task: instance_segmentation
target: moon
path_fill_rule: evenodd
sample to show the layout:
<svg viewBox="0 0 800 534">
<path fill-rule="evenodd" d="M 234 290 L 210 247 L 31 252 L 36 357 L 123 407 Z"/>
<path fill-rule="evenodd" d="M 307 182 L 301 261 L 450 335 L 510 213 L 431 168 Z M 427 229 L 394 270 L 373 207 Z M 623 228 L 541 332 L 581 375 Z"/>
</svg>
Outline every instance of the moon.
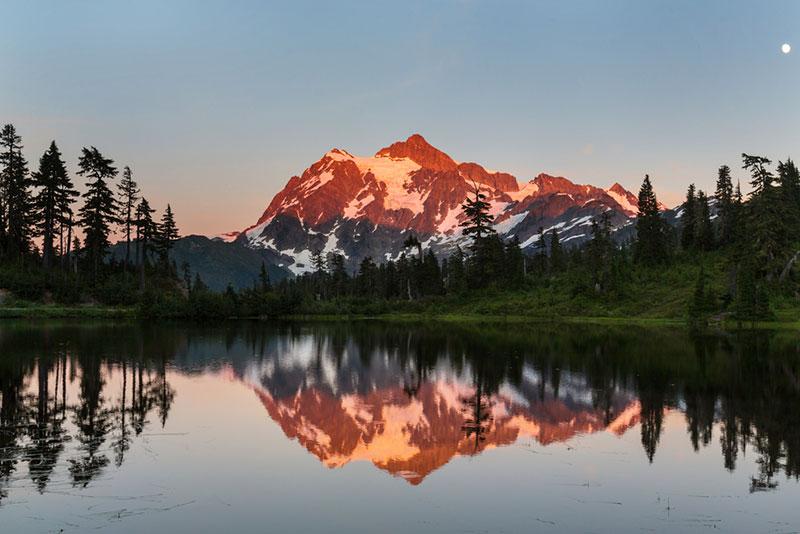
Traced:
<svg viewBox="0 0 800 534">
<path fill-rule="evenodd" d="M 782 50 L 783 54 L 789 54 L 791 51 L 792 46 L 788 43 L 784 43 L 781 47 L 781 52 Z"/>
</svg>

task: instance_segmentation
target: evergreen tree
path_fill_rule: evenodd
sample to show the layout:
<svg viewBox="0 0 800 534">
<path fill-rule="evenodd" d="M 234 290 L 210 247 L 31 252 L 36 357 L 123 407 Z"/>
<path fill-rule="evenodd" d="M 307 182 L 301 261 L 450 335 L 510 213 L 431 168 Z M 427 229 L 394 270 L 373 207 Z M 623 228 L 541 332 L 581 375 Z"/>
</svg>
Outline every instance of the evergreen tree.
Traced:
<svg viewBox="0 0 800 534">
<path fill-rule="evenodd" d="M 447 289 L 449 293 L 460 294 L 466 289 L 466 277 L 463 252 L 460 246 L 456 246 L 456 249 L 448 260 L 447 279 Z"/>
<path fill-rule="evenodd" d="M 800 232 L 800 173 L 798 169 L 791 159 L 787 159 L 786 162 L 779 162 L 777 167 L 782 209 L 784 213 L 784 222 L 789 228 L 790 234 L 797 236 Z"/>
<path fill-rule="evenodd" d="M 644 264 L 653 265 L 665 262 L 667 258 L 666 239 L 664 224 L 660 214 L 657 199 L 648 175 L 646 175 L 640 190 L 638 200 L 639 214 L 636 222 L 637 236 L 634 252 L 636 261 Z"/>
<path fill-rule="evenodd" d="M 31 245 L 33 218 L 32 202 L 27 162 L 22 154 L 22 142 L 13 125 L 7 123 L 0 132 L 0 236 L 5 254 L 11 257 L 18 257 L 28 253 Z"/>
<path fill-rule="evenodd" d="M 208 291 L 208 287 L 198 272 L 196 274 L 194 282 L 192 289 L 192 292 L 198 293 L 202 293 Z"/>
<path fill-rule="evenodd" d="M 50 268 L 54 254 L 54 244 L 57 226 L 62 226 L 66 220 L 68 225 L 72 210 L 70 205 L 78 194 L 67 174 L 66 167 L 56 144 L 52 142 L 50 146 L 40 159 L 38 170 L 32 174 L 32 185 L 38 190 L 33 200 L 33 207 L 35 211 L 38 234 L 42 237 L 42 257 L 44 268 Z"/>
<path fill-rule="evenodd" d="M 417 258 L 421 261 L 423 257 L 422 244 L 419 240 L 416 235 L 410 233 L 403 243 L 404 248 L 416 248 L 418 254 Z"/>
<path fill-rule="evenodd" d="M 272 287 L 271 281 L 268 272 L 265 262 L 262 261 L 259 276 L 260 291 L 265 294 L 271 291 Z"/>
<path fill-rule="evenodd" d="M 184 285 L 187 292 L 191 292 L 192 288 L 192 281 L 190 265 L 186 262 L 182 262 L 183 279 Z"/>
<path fill-rule="evenodd" d="M 329 257 L 329 262 L 331 274 L 333 292 L 338 297 L 344 296 L 347 291 L 348 276 L 345 267 L 345 260 L 343 256 L 337 253 L 332 253 Z"/>
<path fill-rule="evenodd" d="M 174 245 L 175 241 L 179 239 L 179 233 L 172 210 L 170 205 L 168 204 L 160 222 L 156 236 L 157 237 L 155 245 L 162 264 L 166 268 L 169 264 L 169 254 Z"/>
<path fill-rule="evenodd" d="M 106 158 L 94 147 L 84 148 L 79 159 L 79 169 L 78 174 L 85 177 L 89 180 L 86 184 L 87 190 L 83 195 L 85 202 L 79 211 L 81 224 L 84 230 L 84 246 L 87 259 L 91 266 L 95 277 L 110 245 L 109 239 L 112 225 L 117 223 L 118 206 L 108 182 L 117 176 L 117 170 L 113 165 L 113 160 Z"/>
<path fill-rule="evenodd" d="M 366 296 L 374 295 L 375 293 L 377 278 L 377 267 L 371 257 L 367 256 L 361 261 L 357 275 L 358 283 L 358 292 L 363 295 Z"/>
<path fill-rule="evenodd" d="M 441 295 L 444 290 L 442 283 L 442 278 L 440 266 L 432 250 L 428 249 L 424 256 L 421 267 L 421 292 L 425 295 Z"/>
<path fill-rule="evenodd" d="M 695 190 L 695 186 L 692 182 L 688 188 L 685 202 L 683 206 L 683 212 L 681 216 L 681 247 L 685 250 L 693 250 L 695 243 L 695 238 L 697 233 L 696 220 L 696 206 L 697 206 Z"/>
<path fill-rule="evenodd" d="M 754 320 L 756 311 L 757 291 L 756 270 L 751 259 L 748 259 L 739 266 L 736 282 L 736 293 L 734 301 L 734 316 L 739 320 Z"/>
<path fill-rule="evenodd" d="M 587 261 L 591 275 L 595 292 L 601 292 L 609 289 L 611 284 L 610 276 L 613 260 L 614 245 L 611 236 L 610 220 L 607 211 L 598 218 L 593 218 L 591 230 L 592 238 L 587 247 L 588 256 Z"/>
<path fill-rule="evenodd" d="M 715 304 L 713 292 L 707 287 L 708 278 L 703 265 L 701 265 L 696 282 L 691 303 L 689 309 L 689 318 L 692 323 L 696 323 L 705 315 L 714 311 Z"/>
<path fill-rule="evenodd" d="M 502 242 L 498 239 L 489 239 L 490 235 L 496 237 L 492 224 L 494 217 L 489 213 L 490 205 L 486 200 L 486 196 L 480 192 L 479 186 L 474 187 L 474 198 L 467 198 L 462 206 L 462 211 L 467 218 L 460 225 L 463 229 L 463 235 L 474 237 L 471 246 L 472 255 L 469 259 L 470 268 L 468 272 L 471 285 L 478 287 L 486 285 L 496 280 L 496 275 L 493 271 L 492 259 L 496 254 L 498 245 L 502 256 Z"/>
<path fill-rule="evenodd" d="M 505 244 L 505 259 L 504 263 L 505 269 L 505 281 L 507 286 L 513 288 L 521 286 L 523 281 L 524 273 L 524 257 L 520 245 L 520 241 L 516 235 Z"/>
<path fill-rule="evenodd" d="M 740 184 L 737 180 L 737 184 L 734 193 L 730 211 L 730 243 L 734 243 L 738 246 L 733 248 L 734 256 L 741 254 L 744 248 L 742 245 L 745 237 L 744 226 L 744 201 Z"/>
<path fill-rule="evenodd" d="M 751 172 L 751 185 L 753 189 L 751 195 L 757 196 L 771 189 L 774 185 L 774 175 L 767 169 L 767 165 L 771 164 L 771 160 L 765 157 L 750 155 L 742 153 L 743 163 L 743 168 Z"/>
<path fill-rule="evenodd" d="M 543 276 L 546 272 L 548 267 L 547 244 L 546 242 L 544 229 L 541 225 L 538 230 L 537 238 L 535 242 L 534 250 L 535 268 L 539 276 Z"/>
<path fill-rule="evenodd" d="M 705 193 L 701 189 L 697 196 L 697 213 L 695 241 L 697 248 L 708 251 L 713 249 L 714 245 L 714 232 L 712 223 L 710 217 L 710 213 L 708 199 Z"/>
<path fill-rule="evenodd" d="M 726 165 L 722 165 L 718 171 L 715 196 L 717 204 L 716 204 L 719 220 L 719 241 L 720 245 L 727 245 L 732 241 L 733 237 L 734 213 L 733 215 L 734 191 L 730 172 L 730 168 Z"/>
<path fill-rule="evenodd" d="M 474 191 L 474 198 L 467 198 L 462 206 L 462 211 L 467 219 L 459 224 L 463 228 L 463 234 L 467 236 L 474 236 L 476 242 L 479 242 L 483 237 L 495 233 L 492 225 L 494 218 L 489 212 L 490 208 L 490 204 L 486 201 L 486 195 L 480 192 L 479 187 L 475 186 Z"/>
<path fill-rule="evenodd" d="M 743 154 L 743 167 L 751 173 L 751 185 L 753 189 L 747 208 L 747 229 L 752 248 L 751 253 L 764 276 L 768 279 L 779 273 L 789 255 L 792 236 L 784 222 L 784 216 L 780 193 L 774 185 L 774 176 L 766 167 L 772 162 L 764 157 Z"/>
<path fill-rule="evenodd" d="M 705 301 L 705 286 L 706 278 L 703 266 L 701 265 L 696 282 L 692 300 L 689 310 L 689 319 L 694 323 L 701 317 L 704 311 Z"/>
<path fill-rule="evenodd" d="M 140 278 L 140 289 L 144 291 L 146 266 L 148 262 L 150 244 L 154 241 L 158 232 L 158 228 L 152 217 L 155 210 L 151 209 L 149 204 L 146 198 L 142 197 L 136 209 L 136 224 L 137 250 Z"/>
<path fill-rule="evenodd" d="M 553 272 L 560 272 L 564 267 L 564 254 L 560 242 L 558 234 L 555 228 L 551 229 L 550 250 L 550 267 Z"/>
<path fill-rule="evenodd" d="M 135 222 L 134 220 L 137 200 L 139 200 L 139 193 L 138 184 L 132 179 L 132 172 L 129 166 L 125 166 L 123 170 L 122 177 L 118 189 L 121 197 L 120 206 L 120 213 L 119 217 L 122 222 L 125 235 L 126 243 L 125 266 L 129 266 L 131 259 L 130 253 L 132 232 Z"/>
<path fill-rule="evenodd" d="M 312 252 L 311 261 L 314 272 L 318 275 L 325 274 L 325 260 L 322 254 L 321 250 L 317 249 Z"/>
</svg>

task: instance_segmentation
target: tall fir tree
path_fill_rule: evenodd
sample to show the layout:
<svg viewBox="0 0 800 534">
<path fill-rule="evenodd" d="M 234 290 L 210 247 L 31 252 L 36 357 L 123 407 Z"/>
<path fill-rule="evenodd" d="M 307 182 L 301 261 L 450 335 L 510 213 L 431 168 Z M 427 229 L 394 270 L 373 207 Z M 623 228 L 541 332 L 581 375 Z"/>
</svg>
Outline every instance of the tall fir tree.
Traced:
<svg viewBox="0 0 800 534">
<path fill-rule="evenodd" d="M 697 204 L 695 184 L 691 183 L 688 188 L 686 198 L 683 207 L 683 212 L 680 218 L 681 226 L 681 247 L 685 250 L 693 250 L 695 243 L 695 238 L 697 233 L 696 222 L 696 210 Z"/>
<path fill-rule="evenodd" d="M 2 241 L 3 252 L 10 257 L 21 257 L 29 252 L 31 245 L 33 218 L 31 187 L 27 164 L 22 152 L 22 140 L 12 124 L 6 124 L 0 132 L 0 237 Z"/>
<path fill-rule="evenodd" d="M 781 203 L 784 213 L 784 219 L 786 223 L 790 228 L 790 232 L 796 236 L 800 233 L 800 172 L 794 163 L 790 158 L 783 162 L 779 162 L 777 168 L 778 176 L 777 180 L 780 190 Z"/>
<path fill-rule="evenodd" d="M 259 274 L 259 285 L 260 291 L 264 294 L 268 293 L 272 288 L 271 282 L 265 262 L 262 261 Z"/>
<path fill-rule="evenodd" d="M 421 266 L 421 274 L 420 287 L 422 295 L 430 296 L 441 295 L 444 290 L 442 280 L 441 269 L 433 251 L 429 248 L 424 256 Z"/>
<path fill-rule="evenodd" d="M 50 268 L 53 262 L 54 254 L 54 244 L 57 229 L 63 228 L 64 224 L 69 224 L 72 213 L 71 205 L 78 194 L 69 178 L 65 164 L 54 140 L 48 149 L 40 158 L 38 170 L 31 175 L 32 185 L 38 190 L 33 200 L 33 206 L 36 219 L 37 233 L 42 239 L 42 261 L 45 268 Z M 63 241 L 63 230 L 61 237 Z"/>
<path fill-rule="evenodd" d="M 460 246 L 456 246 L 456 250 L 451 255 L 448 260 L 447 279 L 447 291 L 456 294 L 460 294 L 467 288 L 464 255 Z"/>
<path fill-rule="evenodd" d="M 714 231 L 710 216 L 710 211 L 708 197 L 701 189 L 697 196 L 697 213 L 695 243 L 698 249 L 708 251 L 714 249 Z"/>
<path fill-rule="evenodd" d="M 118 189 L 120 197 L 120 213 L 119 215 L 125 236 L 126 243 L 125 254 L 125 264 L 126 268 L 131 264 L 131 246 L 132 232 L 135 225 L 135 212 L 140 192 L 138 185 L 133 179 L 131 170 L 129 166 L 125 166 L 123 170 L 122 177 L 118 185 Z"/>
<path fill-rule="evenodd" d="M 742 154 L 744 168 L 750 172 L 752 191 L 747 207 L 747 230 L 751 247 L 750 253 L 759 267 L 760 274 L 770 280 L 780 272 L 789 254 L 792 236 L 784 223 L 784 215 L 780 192 L 775 186 L 773 173 L 766 167 L 772 162 L 765 157 Z"/>
<path fill-rule="evenodd" d="M 537 237 L 534 246 L 534 258 L 535 270 L 539 276 L 543 276 L 548 269 L 548 257 L 547 250 L 548 250 L 544 228 L 541 225 L 538 229 Z"/>
<path fill-rule="evenodd" d="M 168 204 L 162 216 L 158 229 L 156 237 L 155 247 L 159 255 L 162 264 L 165 268 L 169 266 L 169 254 L 174 246 L 175 241 L 179 239 L 179 231 L 170 205 Z"/>
<path fill-rule="evenodd" d="M 595 292 L 601 292 L 609 289 L 611 268 L 613 262 L 614 244 L 611 237 L 611 232 L 610 219 L 607 212 L 592 220 L 591 233 L 592 237 L 587 246 L 587 261 Z"/>
<path fill-rule="evenodd" d="M 145 285 L 145 277 L 151 244 L 155 239 L 158 233 L 158 227 L 152 218 L 155 211 L 150 206 L 146 198 L 142 197 L 137 207 L 136 212 L 137 262 L 139 267 L 140 289 L 144 291 Z"/>
<path fill-rule="evenodd" d="M 322 249 L 316 249 L 312 252 L 311 259 L 311 265 L 314 271 L 318 276 L 325 274 L 325 259 L 322 253 Z"/>
<path fill-rule="evenodd" d="M 109 182 L 117 176 L 117 169 L 113 165 L 114 161 L 103 156 L 98 149 L 93 146 L 89 148 L 83 148 L 79 161 L 79 169 L 78 174 L 88 179 L 86 183 L 87 191 L 83 194 L 84 204 L 79 211 L 80 217 L 79 221 L 84 230 L 84 246 L 86 258 L 89 263 L 96 278 L 109 246 L 112 226 L 118 223 L 118 204 L 110 187 Z"/>
<path fill-rule="evenodd" d="M 524 280 L 524 256 L 520 244 L 519 238 L 515 235 L 505 244 L 505 258 L 504 262 L 505 272 L 505 285 L 512 288 L 521 286 Z"/>
<path fill-rule="evenodd" d="M 481 192 L 479 187 L 474 185 L 474 198 L 468 197 L 462 206 L 462 211 L 466 218 L 460 225 L 463 229 L 463 235 L 474 237 L 470 247 L 472 254 L 468 260 L 468 277 L 471 286 L 480 287 L 488 284 L 494 281 L 493 277 L 498 273 L 493 273 L 492 258 L 498 244 L 502 254 L 502 242 L 496 239 L 489 239 L 497 236 L 492 225 L 494 218 L 490 213 L 490 205 L 486 200 L 486 195 Z"/>
<path fill-rule="evenodd" d="M 560 272 L 564 267 L 564 253 L 561 246 L 557 231 L 554 227 L 550 233 L 550 267 L 553 272 Z"/>
<path fill-rule="evenodd" d="M 731 177 L 730 168 L 726 165 L 722 165 L 718 171 L 718 175 L 715 194 L 716 202 L 716 207 L 719 219 L 718 227 L 719 245 L 726 245 L 732 242 L 734 230 L 734 190 Z"/>
<path fill-rule="evenodd" d="M 656 196 L 648 174 L 646 174 L 639 192 L 638 201 L 639 214 L 636 222 L 637 236 L 634 249 L 635 258 L 637 262 L 649 265 L 655 265 L 667 261 L 667 246 L 664 222 L 661 217 Z"/>
<path fill-rule="evenodd" d="M 466 218 L 460 225 L 463 229 L 463 234 L 467 236 L 474 236 L 476 241 L 480 241 L 484 237 L 495 233 L 492 225 L 494 218 L 490 213 L 490 205 L 486 200 L 486 195 L 481 192 L 478 186 L 474 187 L 474 198 L 467 198 L 462 206 L 462 211 Z"/>
</svg>

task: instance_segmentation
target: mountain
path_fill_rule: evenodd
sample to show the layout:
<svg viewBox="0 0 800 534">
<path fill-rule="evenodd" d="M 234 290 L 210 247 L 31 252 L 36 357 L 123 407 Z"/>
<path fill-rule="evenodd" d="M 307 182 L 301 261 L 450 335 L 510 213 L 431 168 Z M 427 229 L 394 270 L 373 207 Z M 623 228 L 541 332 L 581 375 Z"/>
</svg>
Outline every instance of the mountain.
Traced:
<svg viewBox="0 0 800 534">
<path fill-rule="evenodd" d="M 240 232 L 226 233 L 219 238 L 257 250 L 268 251 L 277 258 L 277 265 L 297 274 L 311 270 L 310 260 L 314 251 L 341 253 L 353 269 L 367 255 L 379 262 L 400 257 L 407 234 L 413 233 L 437 254 L 449 254 L 455 246 L 465 242 L 459 224 L 463 219 L 460 206 L 476 186 L 488 197 L 498 234 L 505 239 L 516 236 L 528 253 L 536 247 L 540 230 L 557 229 L 562 242 L 569 246 L 584 242 L 589 238 L 592 219 L 607 211 L 614 230 L 629 225 L 637 213 L 637 197 L 617 183 L 606 189 L 590 185 L 576 184 L 566 178 L 542 174 L 522 184 L 511 174 L 487 169 L 477 163 L 459 162 L 430 144 L 421 135 L 415 134 L 404 141 L 396 142 L 367 157 L 355 156 L 342 149 L 333 148 L 298 176 L 294 176 L 272 200 L 256 223 Z"/>
<path fill-rule="evenodd" d="M 290 271 L 277 265 L 279 260 L 276 255 L 267 249 L 249 248 L 235 242 L 226 242 L 220 239 L 210 239 L 204 236 L 190 235 L 177 240 L 169 257 L 181 269 L 184 262 L 189 265 L 193 278 L 197 273 L 212 290 L 224 291 L 229 283 L 238 289 L 252 286 L 258 279 L 262 263 L 266 265 L 271 281 L 277 282 L 293 275 Z M 111 247 L 110 256 L 118 261 L 125 258 L 125 244 L 120 242 Z M 131 253 L 135 256 L 135 247 Z"/>
</svg>

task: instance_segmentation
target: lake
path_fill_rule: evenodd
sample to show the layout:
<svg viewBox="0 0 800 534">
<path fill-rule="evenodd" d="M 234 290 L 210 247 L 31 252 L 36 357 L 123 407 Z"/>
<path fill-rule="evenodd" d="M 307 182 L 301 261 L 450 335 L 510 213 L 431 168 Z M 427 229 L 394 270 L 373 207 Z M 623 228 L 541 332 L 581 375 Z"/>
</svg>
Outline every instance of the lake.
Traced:
<svg viewBox="0 0 800 534">
<path fill-rule="evenodd" d="M 270 324 L 251 322 L 207 325 L 52 322 L 0 323 L 0 531 L 5 532 L 176 532 L 631 532 L 654 531 L 793 532 L 800 528 L 800 334 L 785 332 L 753 332 L 695 336 L 682 329 L 572 325 L 385 324 L 381 323 Z"/>
</svg>

